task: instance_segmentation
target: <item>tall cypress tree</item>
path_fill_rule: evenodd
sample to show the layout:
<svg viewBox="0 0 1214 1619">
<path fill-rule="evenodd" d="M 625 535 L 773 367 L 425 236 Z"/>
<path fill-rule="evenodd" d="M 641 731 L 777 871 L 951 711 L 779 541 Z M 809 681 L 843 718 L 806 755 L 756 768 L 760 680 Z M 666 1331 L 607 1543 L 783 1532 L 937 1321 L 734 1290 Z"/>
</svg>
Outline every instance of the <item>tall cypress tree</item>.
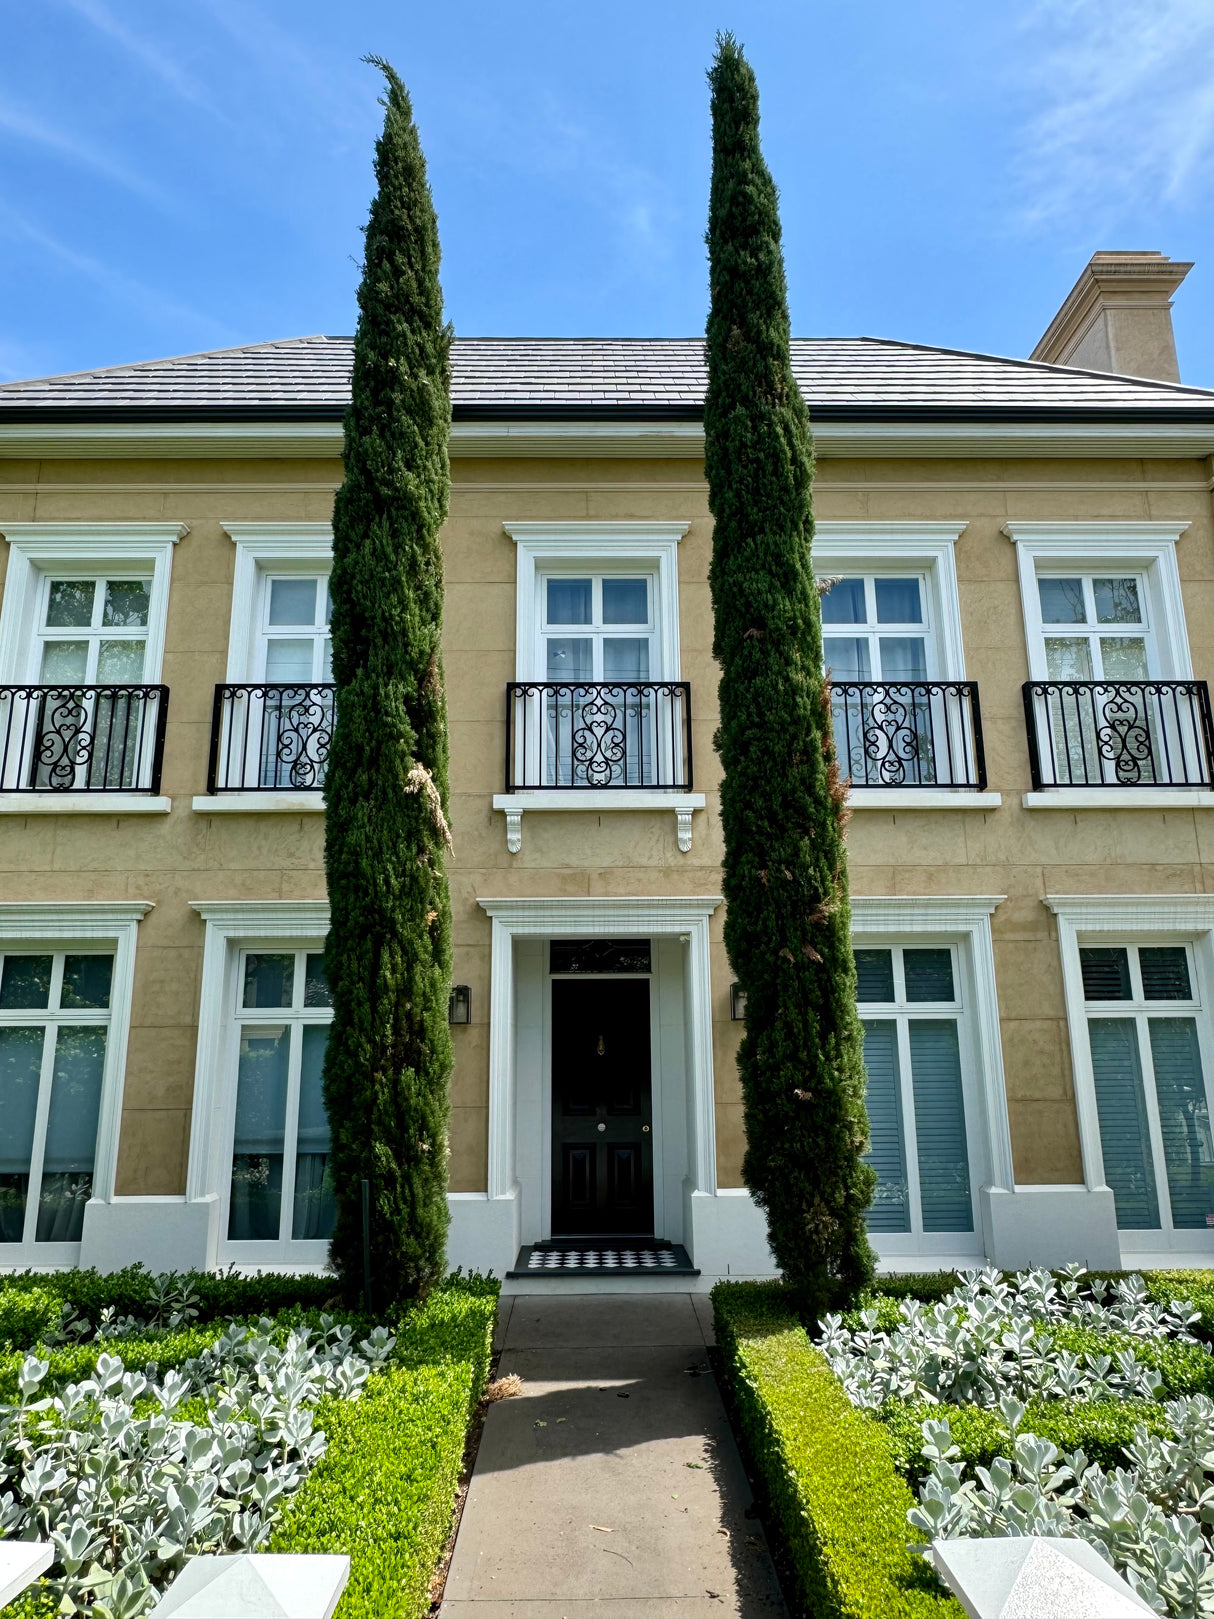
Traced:
<svg viewBox="0 0 1214 1619">
<path fill-rule="evenodd" d="M 747 1140 L 743 1178 L 767 1217 L 772 1254 L 808 1312 L 821 1313 L 871 1280 L 873 1259 L 863 1220 L 876 1180 L 861 1158 L 868 1144 L 862 1038 L 856 1007 L 844 836 L 846 787 L 836 764 L 829 687 L 823 673 L 820 609 L 811 566 L 813 453 L 808 412 L 793 376 L 777 191 L 761 154 L 757 81 L 736 40 L 725 34 L 711 68 L 713 159 L 708 231 L 711 301 L 706 340 L 705 464 L 715 528 L 711 578 L 720 679 L 721 812 L 724 840 L 725 941 L 735 975 L 746 995 L 746 1028 L 739 1055 Z"/>
<path fill-rule="evenodd" d="M 369 1179 L 371 1264 L 376 1301 L 414 1296 L 442 1273 L 445 1264 L 447 1159 L 451 1049 L 447 1017 L 450 974 L 450 906 L 445 870 L 448 745 L 441 657 L 443 570 L 439 536 L 449 500 L 450 330 L 443 320 L 437 223 L 408 92 L 388 63 L 367 57 L 387 79 L 383 132 L 375 147 L 377 188 L 366 231 L 350 404 L 345 419 L 344 482 L 335 499 L 332 626 L 336 716 L 326 781 L 326 866 L 332 918 L 326 957 L 334 1010 L 324 1076 L 338 1210 L 331 1257 L 347 1293 L 357 1292 L 363 1276 L 362 1180 Z"/>
</svg>

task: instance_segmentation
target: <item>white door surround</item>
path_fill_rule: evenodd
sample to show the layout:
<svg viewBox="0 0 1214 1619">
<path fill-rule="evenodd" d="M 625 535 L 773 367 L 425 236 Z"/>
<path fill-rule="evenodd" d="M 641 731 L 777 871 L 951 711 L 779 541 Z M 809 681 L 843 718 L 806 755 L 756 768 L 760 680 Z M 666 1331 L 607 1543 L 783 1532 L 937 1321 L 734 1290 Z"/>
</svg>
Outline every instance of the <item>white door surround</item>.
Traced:
<svg viewBox="0 0 1214 1619">
<path fill-rule="evenodd" d="M 516 949 L 516 941 L 593 937 L 653 939 L 656 972 L 653 1011 L 655 1119 L 667 1099 L 675 1104 L 664 1115 L 663 1165 L 655 1161 L 655 1219 L 662 1218 L 667 1232 L 679 1230 L 678 1181 L 682 1182 L 681 1237 L 705 1276 L 772 1274 L 764 1223 L 745 1192 L 717 1189 L 709 920 L 722 901 L 719 896 L 578 897 L 484 898 L 477 901 L 492 919 L 488 1160 L 487 1192 L 453 1197 L 452 1262 L 458 1262 L 465 1242 L 481 1268 L 510 1269 L 522 1243 L 545 1237 L 545 1176 L 542 1037 L 544 972 L 539 952 Z M 662 1097 L 663 1072 L 681 1070 L 683 1096 Z M 682 1030 L 673 1028 L 671 995 L 680 991 Z M 669 948 L 673 940 L 682 952 L 681 987 Z"/>
</svg>

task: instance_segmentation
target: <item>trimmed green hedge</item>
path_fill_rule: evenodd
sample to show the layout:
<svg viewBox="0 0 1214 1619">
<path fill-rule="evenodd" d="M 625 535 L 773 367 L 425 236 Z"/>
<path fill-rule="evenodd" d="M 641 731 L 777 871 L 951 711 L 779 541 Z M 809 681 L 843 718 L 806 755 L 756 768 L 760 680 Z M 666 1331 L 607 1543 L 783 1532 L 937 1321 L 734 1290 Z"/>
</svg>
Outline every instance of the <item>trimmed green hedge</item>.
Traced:
<svg viewBox="0 0 1214 1619">
<path fill-rule="evenodd" d="M 484 1287 L 455 1287 L 436 1292 L 400 1323 L 399 1363 L 373 1376 L 359 1401 L 323 1400 L 317 1408 L 316 1425 L 328 1435 L 327 1451 L 287 1506 L 267 1548 L 276 1552 L 348 1552 L 351 1558 L 350 1580 L 335 1619 L 418 1619 L 428 1611 L 430 1583 L 449 1532 L 468 1423 L 484 1389 L 489 1367 L 496 1307 L 493 1293 Z"/>
<path fill-rule="evenodd" d="M 1192 1329 L 1209 1340 L 1214 1340 L 1214 1270 L 1158 1270 L 1142 1272 L 1150 1297 L 1159 1303 L 1177 1299 L 1189 1300 L 1193 1309 L 1199 1312 L 1200 1320 Z"/>
<path fill-rule="evenodd" d="M 879 1421 L 851 1405 L 820 1353 L 812 1346 L 778 1283 L 719 1283 L 713 1291 L 715 1327 L 747 1446 L 768 1494 L 775 1523 L 784 1540 L 802 1606 L 817 1619 L 960 1619 L 961 1610 L 920 1556 L 907 1549 L 913 1534 L 905 1516 L 915 1502 L 905 1481 L 896 1473 L 892 1443 Z"/>
<path fill-rule="evenodd" d="M 118 1356 L 130 1370 L 142 1370 L 148 1362 L 155 1362 L 161 1373 L 199 1355 L 219 1337 L 224 1327 L 219 1322 L 152 1337 L 114 1339 L 48 1347 L 37 1344 L 0 1355 L 0 1404 L 13 1403 L 17 1400 L 20 1368 L 30 1352 L 49 1362 L 49 1371 L 42 1387 L 43 1393 L 56 1391 L 68 1383 L 80 1381 L 92 1375 L 99 1357 L 102 1353 Z"/>
<path fill-rule="evenodd" d="M 1068 1453 L 1079 1448 L 1106 1469 L 1128 1465 L 1124 1447 L 1133 1441 L 1135 1425 L 1143 1424 L 1151 1431 L 1165 1435 L 1171 1430 L 1161 1405 L 1151 1401 L 1102 1401 L 1060 1400 L 1029 1403 L 1020 1431 L 1033 1432 Z M 996 1455 L 1009 1455 L 1010 1435 L 997 1410 L 970 1405 L 956 1407 L 890 1401 L 877 1414 L 890 1438 L 895 1465 L 915 1486 L 931 1469 L 923 1457 L 921 1423 L 946 1418 L 964 1464 L 987 1466 Z"/>
</svg>

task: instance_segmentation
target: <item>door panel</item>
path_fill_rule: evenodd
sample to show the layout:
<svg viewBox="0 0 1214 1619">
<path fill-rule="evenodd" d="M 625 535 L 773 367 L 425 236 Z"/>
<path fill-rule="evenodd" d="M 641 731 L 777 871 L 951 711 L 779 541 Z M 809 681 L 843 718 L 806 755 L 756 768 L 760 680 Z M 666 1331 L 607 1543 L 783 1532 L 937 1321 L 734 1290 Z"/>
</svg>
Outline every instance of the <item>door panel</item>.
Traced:
<svg viewBox="0 0 1214 1619">
<path fill-rule="evenodd" d="M 648 979 L 585 979 L 552 980 L 553 1189 L 552 1235 L 652 1235 L 653 1228 L 652 1108 L 650 1050 L 650 989 Z"/>
</svg>

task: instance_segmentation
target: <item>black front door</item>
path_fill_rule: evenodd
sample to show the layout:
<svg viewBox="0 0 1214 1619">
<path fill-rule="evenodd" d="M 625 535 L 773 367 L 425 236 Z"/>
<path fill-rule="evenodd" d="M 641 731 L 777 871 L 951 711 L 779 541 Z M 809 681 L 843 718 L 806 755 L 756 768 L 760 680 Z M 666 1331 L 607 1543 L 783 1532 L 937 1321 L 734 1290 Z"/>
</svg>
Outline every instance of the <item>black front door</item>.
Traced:
<svg viewBox="0 0 1214 1619">
<path fill-rule="evenodd" d="M 653 1234 L 653 1180 L 649 980 L 628 978 L 592 979 L 552 979 L 553 1188 L 551 1233 L 555 1236 Z"/>
</svg>

